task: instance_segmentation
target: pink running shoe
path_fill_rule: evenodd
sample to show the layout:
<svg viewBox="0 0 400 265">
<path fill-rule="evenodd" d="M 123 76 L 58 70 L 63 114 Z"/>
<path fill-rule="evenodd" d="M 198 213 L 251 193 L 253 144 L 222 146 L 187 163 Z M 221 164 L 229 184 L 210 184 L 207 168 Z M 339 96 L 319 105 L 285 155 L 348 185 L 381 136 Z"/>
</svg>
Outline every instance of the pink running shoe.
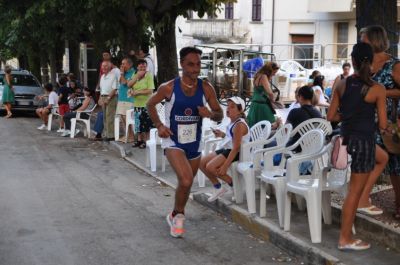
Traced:
<svg viewBox="0 0 400 265">
<path fill-rule="evenodd" d="M 167 215 L 166 220 L 170 227 L 170 234 L 171 236 L 176 238 L 183 237 L 183 235 L 185 232 L 183 225 L 185 220 L 185 216 L 182 214 L 178 214 L 174 217 L 172 217 L 172 213 L 171 213 Z"/>
</svg>

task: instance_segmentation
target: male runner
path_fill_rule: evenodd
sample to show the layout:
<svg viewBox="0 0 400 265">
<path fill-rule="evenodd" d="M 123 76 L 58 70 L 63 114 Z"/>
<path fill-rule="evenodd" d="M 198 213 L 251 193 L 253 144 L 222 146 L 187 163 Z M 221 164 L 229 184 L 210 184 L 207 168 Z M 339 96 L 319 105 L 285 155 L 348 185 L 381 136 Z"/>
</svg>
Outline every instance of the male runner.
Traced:
<svg viewBox="0 0 400 265">
<path fill-rule="evenodd" d="M 209 118 L 215 121 L 221 121 L 223 117 L 223 112 L 217 100 L 214 89 L 208 81 L 204 81 L 198 78 L 201 66 L 201 57 L 202 51 L 193 47 L 185 47 L 180 50 L 180 62 L 182 69 L 182 76 L 167 82 L 161 85 L 156 93 L 148 101 L 147 106 L 149 114 L 155 126 L 158 130 L 158 135 L 163 138 L 163 143 L 168 161 L 176 173 L 178 180 L 178 186 L 176 190 L 174 210 L 167 215 L 167 221 L 170 226 L 170 234 L 174 237 L 182 237 L 184 233 L 183 225 L 185 218 L 184 211 L 190 192 L 194 177 L 198 171 L 201 155 L 201 148 L 200 144 L 202 129 L 202 118 Z M 162 102 L 165 99 L 165 123 L 161 122 L 156 110 L 156 105 Z M 206 107 L 206 103 L 211 109 Z"/>
</svg>

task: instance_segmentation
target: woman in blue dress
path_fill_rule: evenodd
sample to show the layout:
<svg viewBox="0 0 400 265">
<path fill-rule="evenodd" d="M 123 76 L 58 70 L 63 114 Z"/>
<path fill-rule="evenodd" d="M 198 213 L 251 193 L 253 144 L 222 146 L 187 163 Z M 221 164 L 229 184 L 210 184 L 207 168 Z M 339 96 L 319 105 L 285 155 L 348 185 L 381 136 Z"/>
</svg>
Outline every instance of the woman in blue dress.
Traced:
<svg viewBox="0 0 400 265">
<path fill-rule="evenodd" d="M 395 103 L 400 96 L 400 66 L 399 59 L 394 57 L 386 52 L 389 48 L 389 42 L 386 31 L 382 26 L 368 26 L 368 27 L 361 29 L 361 41 L 369 44 L 372 46 L 374 53 L 373 63 L 372 64 L 373 80 L 383 85 L 386 89 L 386 94 L 387 98 L 386 102 L 388 119 L 392 119 L 392 109 L 400 105 Z M 389 153 L 389 161 L 386 168 L 390 176 L 395 196 L 395 212 L 393 216 L 396 219 L 400 219 L 400 155 Z M 359 205 L 359 211 L 372 215 L 381 214 L 382 210 L 372 205 L 369 199 L 369 194 L 378 176 L 375 176 L 375 179 L 368 179 L 368 185 L 364 190 Z M 376 139 L 377 144 L 383 147 L 383 141 L 379 132 L 377 132 Z"/>
<path fill-rule="evenodd" d="M 14 102 L 14 94 L 12 84 L 11 67 L 6 65 L 5 70 L 5 74 L 3 82 L 3 88 L 4 86 L 2 97 L 2 102 L 4 105 L 7 112 L 6 118 L 10 118 L 12 115 L 11 109 Z"/>
</svg>

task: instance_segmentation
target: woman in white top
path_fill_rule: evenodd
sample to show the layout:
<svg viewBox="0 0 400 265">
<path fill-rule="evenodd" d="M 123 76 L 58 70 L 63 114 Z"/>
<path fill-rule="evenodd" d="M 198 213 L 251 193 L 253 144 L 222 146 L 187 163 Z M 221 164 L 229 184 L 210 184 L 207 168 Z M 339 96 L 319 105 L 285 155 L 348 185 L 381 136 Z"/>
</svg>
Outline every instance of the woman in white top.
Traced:
<svg viewBox="0 0 400 265">
<path fill-rule="evenodd" d="M 36 129 L 43 130 L 47 127 L 48 117 L 53 107 L 58 105 L 58 97 L 57 93 L 53 90 L 53 86 L 50 82 L 44 86 L 45 91 L 45 95 L 39 96 L 38 95 L 38 100 L 42 100 L 46 98 L 48 98 L 48 102 L 47 106 L 36 109 L 36 113 L 43 122 L 43 124 Z"/>
<path fill-rule="evenodd" d="M 227 127 L 226 133 L 216 129 L 213 132 L 215 136 L 224 138 L 222 148 L 202 158 L 200 164 L 200 168 L 213 184 L 215 189 L 213 194 L 208 200 L 210 203 L 228 191 L 230 191 L 232 186 L 232 178 L 226 173 L 232 162 L 238 161 L 240 148 L 241 144 L 246 143 L 250 141 L 250 130 L 244 118 L 245 101 L 238 97 L 233 97 L 228 99 L 227 116 L 231 119 L 231 123 Z M 221 186 L 218 177 L 230 186 L 226 188 Z"/>
<path fill-rule="evenodd" d="M 312 88 L 314 92 L 315 97 L 316 97 L 315 101 L 316 101 L 314 105 L 320 106 L 323 107 L 329 107 L 329 103 L 326 100 L 324 96 L 323 88 L 324 76 L 320 75 L 314 78 L 313 86 Z"/>
</svg>

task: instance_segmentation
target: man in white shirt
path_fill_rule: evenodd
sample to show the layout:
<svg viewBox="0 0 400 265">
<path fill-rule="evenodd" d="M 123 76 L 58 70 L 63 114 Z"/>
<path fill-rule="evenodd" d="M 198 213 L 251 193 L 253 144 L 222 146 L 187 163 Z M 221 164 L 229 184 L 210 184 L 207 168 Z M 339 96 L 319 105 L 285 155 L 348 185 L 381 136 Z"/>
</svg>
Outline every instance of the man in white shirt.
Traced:
<svg viewBox="0 0 400 265">
<path fill-rule="evenodd" d="M 99 103 L 102 107 L 104 115 L 103 117 L 105 137 L 105 140 L 114 140 L 114 118 L 116 110 L 117 102 L 117 89 L 118 81 L 117 77 L 115 73 L 111 71 L 111 63 L 107 61 L 102 63 L 102 71 L 103 73 L 100 79 L 100 93 L 101 97 Z"/>
<path fill-rule="evenodd" d="M 40 118 L 43 122 L 43 124 L 36 129 L 43 130 L 48 127 L 47 126 L 49 113 L 50 113 L 53 107 L 58 105 L 58 97 L 57 93 L 53 91 L 53 87 L 51 83 L 47 83 L 44 87 L 46 94 L 37 98 L 40 100 L 42 100 L 48 97 L 48 102 L 47 106 L 45 106 L 36 110 L 36 113 Z"/>
</svg>

